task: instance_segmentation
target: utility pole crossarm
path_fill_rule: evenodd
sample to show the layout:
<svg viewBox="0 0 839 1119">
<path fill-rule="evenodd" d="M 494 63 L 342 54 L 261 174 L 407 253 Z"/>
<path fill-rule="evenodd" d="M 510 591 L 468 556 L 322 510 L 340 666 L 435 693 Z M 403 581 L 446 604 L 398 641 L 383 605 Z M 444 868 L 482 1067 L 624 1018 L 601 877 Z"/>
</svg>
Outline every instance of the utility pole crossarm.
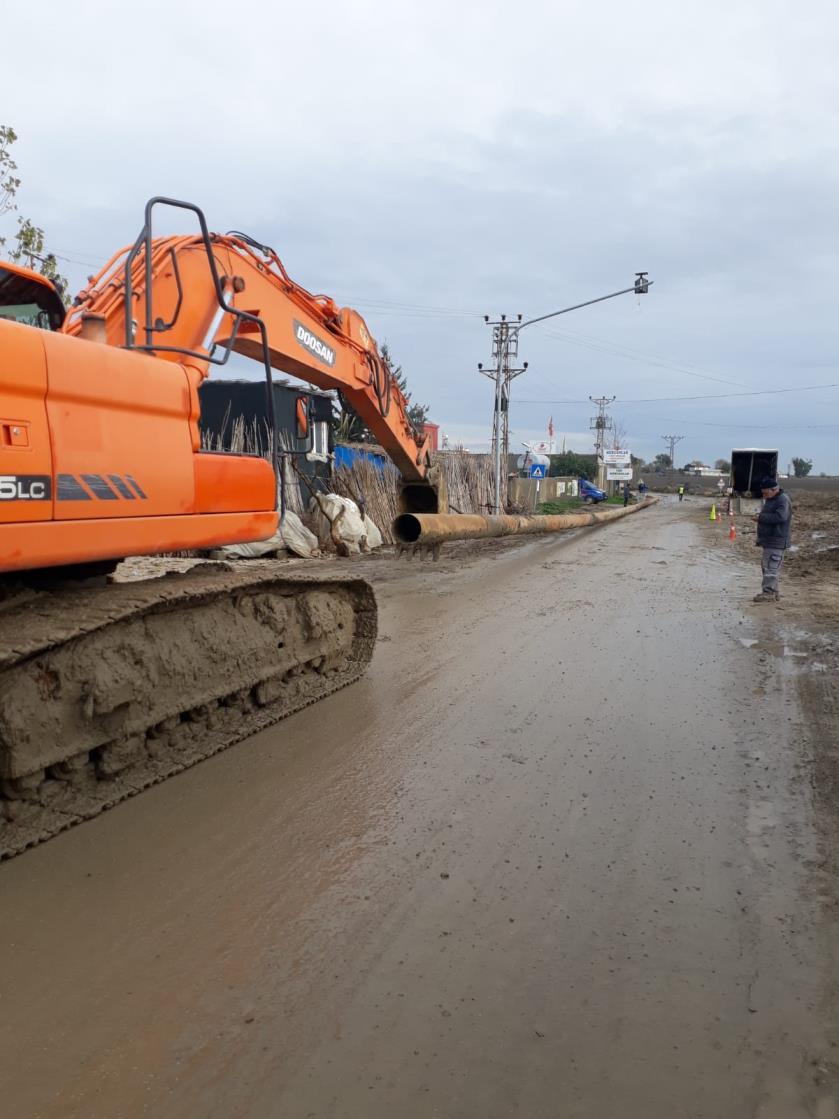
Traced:
<svg viewBox="0 0 839 1119">
<path fill-rule="evenodd" d="M 684 435 L 671 435 L 662 435 L 661 437 L 669 446 L 669 455 L 671 462 L 671 467 L 675 468 L 675 447 L 676 443 L 684 439 Z"/>
</svg>

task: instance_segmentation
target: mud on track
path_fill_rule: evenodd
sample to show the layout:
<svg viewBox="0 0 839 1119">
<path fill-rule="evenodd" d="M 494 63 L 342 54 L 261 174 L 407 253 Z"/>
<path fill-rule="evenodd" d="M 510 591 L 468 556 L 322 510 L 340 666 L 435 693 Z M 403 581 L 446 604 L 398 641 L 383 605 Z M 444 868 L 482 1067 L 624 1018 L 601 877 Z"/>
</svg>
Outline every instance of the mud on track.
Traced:
<svg viewBox="0 0 839 1119">
<path fill-rule="evenodd" d="M 752 566 L 716 547 L 689 510 L 664 504 L 641 515 L 573 538 L 501 543 L 420 565 L 378 557 L 352 566 L 377 584 L 381 640 L 365 680 L 0 868 L 0 1076 L 10 1114 L 48 1118 L 150 1115 L 172 1117 L 538 1119 L 560 1116 L 827 1118 L 836 1114 L 833 887 L 822 866 L 821 806 L 811 792 L 814 728 L 799 692 L 802 658 L 777 654 L 777 624 L 750 606 Z"/>
<path fill-rule="evenodd" d="M 368 666 L 376 640 L 376 605 L 368 583 L 351 579 L 284 578 L 276 571 L 202 563 L 188 574 L 57 592 L 27 592 L 4 605 L 0 621 L 0 858 L 10 857 L 106 809 L 358 679 Z"/>
</svg>

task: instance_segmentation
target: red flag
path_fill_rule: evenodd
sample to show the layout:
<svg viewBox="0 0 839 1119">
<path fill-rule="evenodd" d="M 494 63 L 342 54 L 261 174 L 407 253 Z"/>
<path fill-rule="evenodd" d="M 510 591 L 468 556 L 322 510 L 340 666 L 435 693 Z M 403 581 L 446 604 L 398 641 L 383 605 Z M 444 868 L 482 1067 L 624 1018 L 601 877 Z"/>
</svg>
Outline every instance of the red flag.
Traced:
<svg viewBox="0 0 839 1119">
<path fill-rule="evenodd" d="M 552 417 L 549 419 L 548 428 L 547 427 L 549 438 L 554 438 L 554 428 L 553 419 Z"/>
</svg>

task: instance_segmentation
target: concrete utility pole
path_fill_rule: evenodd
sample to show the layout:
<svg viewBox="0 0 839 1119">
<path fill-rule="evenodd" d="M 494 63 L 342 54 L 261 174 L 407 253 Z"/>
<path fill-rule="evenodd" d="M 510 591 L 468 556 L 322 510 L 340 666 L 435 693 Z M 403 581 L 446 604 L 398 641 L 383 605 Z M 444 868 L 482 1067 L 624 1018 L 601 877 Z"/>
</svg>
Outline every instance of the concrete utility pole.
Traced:
<svg viewBox="0 0 839 1119">
<path fill-rule="evenodd" d="M 494 501 L 493 512 L 498 515 L 506 500 L 506 467 L 509 451 L 509 403 L 512 380 L 527 370 L 528 363 L 517 369 L 511 364 L 518 354 L 518 332 L 523 316 L 519 314 L 516 322 L 509 322 L 504 314 L 498 321 L 490 323 L 493 329 L 493 347 L 492 352 L 496 368 L 486 371 L 480 362 L 477 369 L 495 383 L 492 440 L 494 487 Z M 489 318 L 485 315 L 485 322 L 489 323 Z"/>
<path fill-rule="evenodd" d="M 605 411 L 606 407 L 616 399 L 616 397 L 609 397 L 594 398 L 590 396 L 589 399 L 598 406 L 598 415 L 591 419 L 590 426 L 595 432 L 595 448 L 597 460 L 597 484 L 601 489 L 605 489 L 605 466 L 603 462 L 603 454 L 606 432 L 611 429 L 612 421 Z"/>
<path fill-rule="evenodd" d="M 513 368 L 513 361 L 518 355 L 518 336 L 521 329 L 557 316 L 628 293 L 646 294 L 652 283 L 645 272 L 637 272 L 633 286 L 524 321 L 520 313 L 515 320 L 508 320 L 504 314 L 499 320 L 490 322 L 489 316 L 484 316 L 484 321 L 492 327 L 494 370 L 484 370 L 482 363 L 478 364 L 478 370 L 495 383 L 492 446 L 495 485 L 493 511 L 496 515 L 502 511 L 505 493 L 506 465 L 502 475 L 502 455 L 509 452 L 509 405 L 511 381 L 527 369 L 527 362 L 520 368 Z"/>
<path fill-rule="evenodd" d="M 662 435 L 661 437 L 669 446 L 669 453 L 671 461 L 671 467 L 675 470 L 675 445 L 685 437 L 682 435 Z"/>
</svg>

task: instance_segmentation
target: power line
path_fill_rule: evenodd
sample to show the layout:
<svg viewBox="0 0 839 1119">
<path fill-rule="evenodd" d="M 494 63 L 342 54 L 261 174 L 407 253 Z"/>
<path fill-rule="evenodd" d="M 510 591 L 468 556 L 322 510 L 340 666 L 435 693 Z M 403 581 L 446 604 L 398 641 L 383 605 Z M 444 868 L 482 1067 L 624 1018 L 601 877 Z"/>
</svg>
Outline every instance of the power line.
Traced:
<svg viewBox="0 0 839 1119">
<path fill-rule="evenodd" d="M 75 250 L 68 250 L 54 249 L 51 254 L 64 261 L 90 267 L 100 267 L 104 261 L 97 261 L 86 258 L 81 254 L 77 254 Z"/>
<path fill-rule="evenodd" d="M 794 392 L 816 391 L 822 389 L 839 388 L 839 382 L 834 383 L 766 390 L 754 390 L 740 393 L 708 394 L 689 396 L 646 398 L 626 398 L 616 397 L 617 402 L 623 404 L 713 400 L 782 394 Z M 579 399 L 557 400 L 521 399 L 518 403 L 527 404 L 586 404 L 587 400 Z"/>
<path fill-rule="evenodd" d="M 604 344 L 577 338 L 540 327 L 543 333 L 559 339 L 594 351 L 616 356 L 658 368 L 662 368 L 700 379 L 723 384 L 745 387 L 743 383 L 724 378 L 702 373 L 651 355 L 646 355 L 639 351 L 632 351 L 608 343 Z"/>
<path fill-rule="evenodd" d="M 652 366 L 677 372 L 702 380 L 749 389 L 744 383 L 698 371 L 663 357 L 620 344 L 569 331 L 561 332 L 554 329 L 537 326 L 543 334 L 574 345 Z M 361 298 L 348 300 L 355 306 L 367 306 L 378 309 L 377 313 L 382 315 L 428 317 L 480 317 L 480 312 L 465 309 Z M 720 399 L 728 397 L 766 395 L 796 391 L 809 391 L 819 388 L 836 388 L 839 384 L 830 383 L 825 385 L 754 391 L 726 394 L 710 394 L 706 397 L 617 398 L 620 403 L 646 403 L 701 399 Z M 521 400 L 520 403 L 573 404 L 585 404 L 586 400 Z"/>
<path fill-rule="evenodd" d="M 419 311 L 441 314 L 483 318 L 480 312 L 455 308 L 450 306 L 424 305 L 408 302 L 381 300 L 373 298 L 358 297 L 350 300 L 356 306 L 371 306 Z"/>
<path fill-rule="evenodd" d="M 763 425 L 741 424 L 726 424 L 682 419 L 677 422 L 690 426 L 704 426 L 716 428 L 739 429 L 774 431 L 823 430 L 839 428 L 839 424 L 789 425 L 782 423 Z"/>
</svg>

